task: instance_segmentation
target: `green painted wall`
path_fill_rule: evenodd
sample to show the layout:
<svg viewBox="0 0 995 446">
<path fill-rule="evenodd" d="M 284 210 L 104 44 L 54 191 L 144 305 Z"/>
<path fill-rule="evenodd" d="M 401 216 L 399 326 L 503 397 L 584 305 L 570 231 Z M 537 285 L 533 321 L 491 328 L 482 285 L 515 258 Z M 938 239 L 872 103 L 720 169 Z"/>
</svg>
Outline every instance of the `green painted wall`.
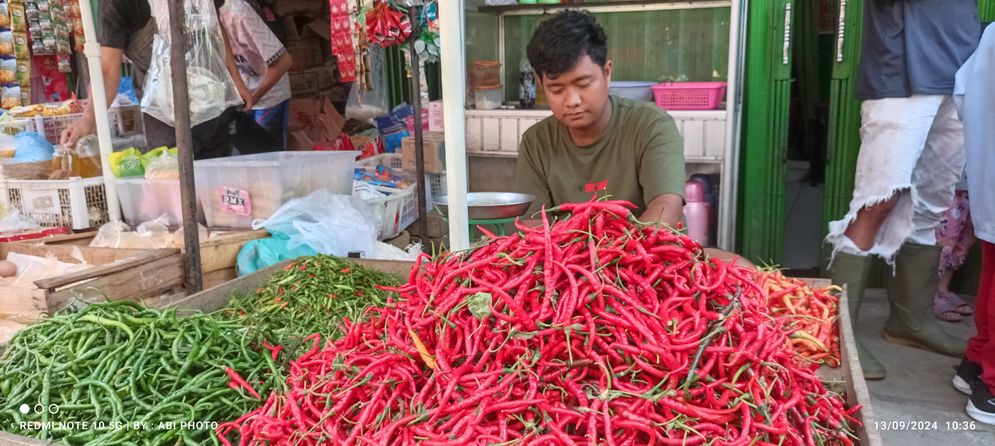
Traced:
<svg viewBox="0 0 995 446">
<path fill-rule="evenodd" d="M 594 14 L 608 35 L 609 55 L 614 65 L 613 80 L 635 80 L 654 81 L 677 80 L 700 81 L 725 81 L 728 69 L 729 8 L 669 10 L 636 13 L 632 12 L 600 13 Z M 510 16 L 506 18 L 505 39 L 505 82 L 507 99 L 517 99 L 518 67 L 527 45 L 539 23 L 548 16 Z M 468 47 L 468 60 L 484 59 L 484 55 L 473 53 Z"/>
</svg>

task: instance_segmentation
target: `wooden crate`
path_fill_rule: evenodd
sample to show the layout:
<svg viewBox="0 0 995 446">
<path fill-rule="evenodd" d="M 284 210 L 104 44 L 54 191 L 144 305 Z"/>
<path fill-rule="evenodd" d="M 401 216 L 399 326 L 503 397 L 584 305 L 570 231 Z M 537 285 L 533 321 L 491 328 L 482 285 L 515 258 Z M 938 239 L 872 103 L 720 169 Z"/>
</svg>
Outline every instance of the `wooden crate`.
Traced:
<svg viewBox="0 0 995 446">
<path fill-rule="evenodd" d="M 153 306 L 162 295 L 184 295 L 184 261 L 182 249 L 169 248 L 152 250 L 101 248 L 88 247 L 95 234 L 88 233 L 52 237 L 47 239 L 13 242 L 0 244 L 0 258 L 11 252 L 43 257 L 51 255 L 62 261 L 77 263 L 74 253 L 82 252 L 87 263 L 97 266 L 68 276 L 37 281 L 35 290 L 0 286 L 0 313 L 19 321 L 30 322 L 65 307 L 73 298 L 89 301 L 114 300 L 138 300 Z M 247 242 L 266 237 L 263 231 L 223 233 L 201 241 L 201 257 L 205 288 L 220 285 L 236 277 L 235 270 L 237 254 Z"/>
<path fill-rule="evenodd" d="M 839 310 L 841 357 L 841 367 L 836 369 L 822 369 L 819 376 L 842 380 L 845 385 L 848 407 L 861 404 L 861 408 L 853 415 L 863 423 L 863 428 L 858 429 L 859 444 L 865 446 L 882 446 L 883 442 L 873 423 L 874 417 L 869 393 L 860 368 L 850 316 L 848 310 L 845 288 L 841 294 Z M 157 307 L 181 310 L 214 311 L 224 308 L 232 297 L 237 294 L 251 293 L 285 267 L 290 262 L 284 262 L 193 295 L 161 302 Z M 395 275 L 402 280 L 406 280 L 414 263 L 409 262 L 354 259 L 355 263 Z M 44 446 L 52 443 L 0 432 L 0 446 Z M 824 279 L 803 279 L 812 286 L 824 287 L 829 285 L 829 281 Z"/>
</svg>

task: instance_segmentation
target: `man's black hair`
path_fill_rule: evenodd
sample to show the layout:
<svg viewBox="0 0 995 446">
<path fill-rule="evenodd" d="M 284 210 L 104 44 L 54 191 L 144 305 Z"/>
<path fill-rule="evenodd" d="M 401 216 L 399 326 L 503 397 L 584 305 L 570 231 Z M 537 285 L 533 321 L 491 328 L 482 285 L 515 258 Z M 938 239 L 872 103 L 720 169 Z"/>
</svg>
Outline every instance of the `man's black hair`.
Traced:
<svg viewBox="0 0 995 446">
<path fill-rule="evenodd" d="M 573 68 L 586 54 L 595 63 L 604 68 L 607 60 L 607 36 L 592 14 L 586 12 L 569 10 L 558 13 L 539 25 L 527 47 L 527 55 L 530 63 L 540 79 L 547 77 L 553 78 Z"/>
</svg>

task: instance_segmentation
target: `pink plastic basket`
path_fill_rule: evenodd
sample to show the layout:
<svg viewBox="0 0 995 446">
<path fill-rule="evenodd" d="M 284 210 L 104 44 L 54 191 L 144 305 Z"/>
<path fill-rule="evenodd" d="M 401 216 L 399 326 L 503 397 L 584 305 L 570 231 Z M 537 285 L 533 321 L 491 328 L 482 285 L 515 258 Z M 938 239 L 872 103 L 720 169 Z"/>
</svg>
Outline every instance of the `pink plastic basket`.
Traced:
<svg viewBox="0 0 995 446">
<path fill-rule="evenodd" d="M 712 110 L 717 108 L 721 102 L 724 95 L 727 83 L 723 82 L 673 82 L 658 84 L 652 87 L 656 104 L 662 108 L 672 110 Z"/>
</svg>

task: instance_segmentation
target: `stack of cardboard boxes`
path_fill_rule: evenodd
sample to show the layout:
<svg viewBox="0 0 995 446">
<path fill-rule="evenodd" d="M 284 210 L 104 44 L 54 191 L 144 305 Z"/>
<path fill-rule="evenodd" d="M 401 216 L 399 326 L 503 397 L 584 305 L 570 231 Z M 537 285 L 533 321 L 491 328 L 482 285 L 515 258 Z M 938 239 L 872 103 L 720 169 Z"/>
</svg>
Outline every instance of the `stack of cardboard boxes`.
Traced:
<svg viewBox="0 0 995 446">
<path fill-rule="evenodd" d="M 330 24 L 328 18 L 328 2 L 324 0 L 280 0 L 272 3 L 271 9 L 276 17 L 282 23 L 284 44 L 294 60 L 290 75 L 293 97 L 315 97 L 333 94 L 334 87 L 338 84 L 338 75 L 334 58 L 330 50 Z"/>
<path fill-rule="evenodd" d="M 350 85 L 341 83 L 336 61 L 331 51 L 331 32 L 329 2 L 325 0 L 271 0 L 269 7 L 282 29 L 281 37 L 294 62 L 289 74 L 293 99 L 290 106 L 288 150 L 311 150 L 318 146 L 331 146 L 339 136 L 344 120 L 335 108 L 334 103 L 347 101 Z"/>
</svg>

